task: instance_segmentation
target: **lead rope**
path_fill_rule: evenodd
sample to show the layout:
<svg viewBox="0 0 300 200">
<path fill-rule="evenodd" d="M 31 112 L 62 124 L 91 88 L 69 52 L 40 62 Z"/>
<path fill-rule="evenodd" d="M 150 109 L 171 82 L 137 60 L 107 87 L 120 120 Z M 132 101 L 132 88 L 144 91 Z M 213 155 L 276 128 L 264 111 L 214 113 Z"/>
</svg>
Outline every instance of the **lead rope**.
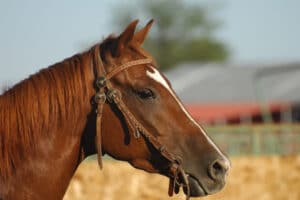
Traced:
<svg viewBox="0 0 300 200">
<path fill-rule="evenodd" d="M 101 131 L 102 125 L 103 107 L 106 100 L 106 96 L 102 93 L 100 93 L 100 92 L 95 95 L 94 99 L 97 104 L 96 116 L 97 114 L 96 121 L 97 125 L 96 126 L 96 144 L 98 160 L 98 164 L 101 170 L 103 168 L 102 159 L 102 138 Z"/>
<path fill-rule="evenodd" d="M 116 105 L 123 115 L 125 119 L 127 124 L 134 132 L 134 137 L 139 138 L 141 134 L 160 152 L 163 157 L 164 157 L 172 163 L 170 168 L 173 174 L 173 178 L 170 178 L 169 190 L 168 194 L 172 197 L 174 189 L 177 194 L 181 186 L 186 188 L 187 192 L 186 196 L 186 200 L 189 200 L 190 196 L 190 191 L 188 179 L 186 174 L 182 168 L 181 164 L 183 160 L 179 157 L 175 156 L 167 151 L 166 147 L 159 142 L 155 137 L 151 135 L 135 117 L 130 111 L 127 107 L 122 100 L 121 93 L 117 90 L 112 88 L 108 80 L 123 70 L 133 66 L 144 64 L 151 64 L 152 60 L 147 58 L 128 62 L 118 67 L 113 70 L 107 75 L 100 56 L 100 46 L 96 45 L 93 49 L 93 57 L 97 59 L 92 59 L 97 63 L 94 63 L 95 67 L 94 68 L 96 76 L 96 80 L 95 85 L 97 91 L 94 97 L 94 101 L 97 105 L 96 114 L 96 145 L 98 156 L 98 163 L 101 170 L 103 168 L 102 159 L 102 135 L 101 133 L 102 125 L 103 107 L 106 100 Z M 180 176 L 181 176 L 182 183 L 179 182 Z"/>
<path fill-rule="evenodd" d="M 149 133 L 139 122 L 130 111 L 121 99 L 121 93 L 117 90 L 110 90 L 107 97 L 109 101 L 114 103 L 123 114 L 125 119 L 127 123 L 131 127 L 134 132 L 136 138 L 140 138 L 139 137 L 141 133 L 157 150 L 159 150 L 162 155 L 172 163 L 171 168 L 174 178 L 170 178 L 169 190 L 168 192 L 169 196 L 170 196 L 174 195 L 173 194 L 174 189 L 176 194 L 179 192 L 180 185 L 181 186 L 186 188 L 186 200 L 189 200 L 190 196 L 190 189 L 188 179 L 186 174 L 182 168 L 181 164 L 182 160 L 181 158 L 176 157 L 172 154 L 168 152 L 164 146 L 160 144 L 158 140 Z M 183 184 L 178 181 L 180 175 L 183 182 Z"/>
<path fill-rule="evenodd" d="M 170 177 L 169 184 L 169 190 L 168 192 L 169 196 L 173 196 L 174 191 L 177 195 L 179 192 L 180 187 L 186 188 L 186 200 L 189 200 L 190 198 L 190 190 L 188 178 L 188 175 L 186 174 L 181 166 L 182 165 L 177 165 L 176 163 L 172 164 L 171 169 L 171 170 L 174 175 L 172 176 L 174 177 Z M 180 177 L 183 183 L 180 182 Z"/>
<path fill-rule="evenodd" d="M 93 48 L 93 57 L 97 59 L 93 59 L 95 63 L 94 62 L 95 67 L 94 68 L 96 76 L 95 86 L 97 91 L 94 97 L 94 101 L 97 105 L 96 112 L 96 139 L 95 143 L 97 151 L 98 164 L 101 170 L 103 168 L 102 157 L 102 133 L 101 135 L 102 129 L 102 124 L 103 108 L 105 101 L 106 103 L 105 87 L 104 89 L 105 83 L 105 79 L 101 78 L 101 74 L 105 76 L 106 74 L 102 61 L 100 57 L 100 47 L 101 46 L 97 45 Z M 99 67 L 96 66 L 101 66 Z"/>
<path fill-rule="evenodd" d="M 187 176 L 184 170 L 183 170 L 181 166 L 179 166 L 178 171 L 181 175 L 183 180 L 183 184 L 181 183 L 177 183 L 179 187 L 181 186 L 186 188 L 187 191 L 185 192 L 187 193 L 186 196 L 186 200 L 189 200 L 190 198 L 190 188 L 188 178 L 188 174 Z M 175 180 L 176 182 L 176 179 Z M 179 191 L 179 188 L 178 189 Z"/>
<path fill-rule="evenodd" d="M 186 188 L 186 200 L 189 200 L 190 196 L 190 189 L 189 185 L 188 176 L 184 171 L 181 165 L 182 159 L 173 155 L 166 150 L 165 146 L 161 145 L 160 142 L 147 131 L 134 116 L 127 107 L 121 99 L 121 93 L 117 90 L 110 90 L 110 91 L 107 96 L 107 97 L 109 101 L 114 103 L 123 114 L 125 119 L 127 123 L 131 127 L 133 131 L 137 132 L 140 136 L 141 133 L 164 157 L 172 163 L 171 168 L 174 177 L 170 179 L 169 188 L 168 193 L 170 197 L 171 195 L 172 197 L 174 189 L 176 194 L 178 193 L 181 186 Z M 183 182 L 184 183 L 180 183 L 179 181 L 180 177 Z M 139 136 L 134 135 L 137 139 Z"/>
</svg>

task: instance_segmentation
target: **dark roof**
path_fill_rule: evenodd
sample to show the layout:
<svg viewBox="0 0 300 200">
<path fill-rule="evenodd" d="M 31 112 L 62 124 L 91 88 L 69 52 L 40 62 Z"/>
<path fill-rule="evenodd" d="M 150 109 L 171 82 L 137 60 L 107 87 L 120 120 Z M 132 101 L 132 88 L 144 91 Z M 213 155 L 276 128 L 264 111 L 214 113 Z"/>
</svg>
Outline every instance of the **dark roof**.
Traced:
<svg viewBox="0 0 300 200">
<path fill-rule="evenodd" d="M 300 63 L 295 63 L 293 64 L 263 65 L 249 66 L 230 66 L 227 64 L 207 64 L 203 65 L 199 64 L 183 64 L 172 70 L 165 73 L 171 82 L 174 89 L 182 100 L 186 103 L 192 103 L 196 102 L 200 103 L 231 102 L 241 102 L 270 101 L 300 102 Z"/>
</svg>

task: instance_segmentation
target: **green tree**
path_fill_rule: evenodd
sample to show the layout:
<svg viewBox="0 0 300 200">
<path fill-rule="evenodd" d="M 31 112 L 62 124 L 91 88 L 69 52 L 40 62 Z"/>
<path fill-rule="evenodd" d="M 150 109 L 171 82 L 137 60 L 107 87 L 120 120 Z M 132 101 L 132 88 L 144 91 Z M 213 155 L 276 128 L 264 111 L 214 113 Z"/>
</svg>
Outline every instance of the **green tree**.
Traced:
<svg viewBox="0 0 300 200">
<path fill-rule="evenodd" d="M 184 62 L 198 62 L 223 61 L 227 59 L 229 55 L 228 49 L 224 43 L 216 39 L 213 34 L 220 25 L 216 20 L 212 19 L 208 13 L 208 9 L 198 4 L 187 4 L 183 1 L 179 0 L 157 0 L 153 1 L 142 1 L 142 3 L 130 6 L 126 5 L 121 6 L 118 10 L 120 13 L 114 16 L 118 24 L 122 24 L 122 26 L 132 20 L 138 18 L 144 18 L 149 19 L 154 18 L 155 24 L 151 33 L 147 39 L 145 44 L 145 48 L 154 55 L 161 69 L 167 69 L 174 66 L 179 63 Z"/>
</svg>

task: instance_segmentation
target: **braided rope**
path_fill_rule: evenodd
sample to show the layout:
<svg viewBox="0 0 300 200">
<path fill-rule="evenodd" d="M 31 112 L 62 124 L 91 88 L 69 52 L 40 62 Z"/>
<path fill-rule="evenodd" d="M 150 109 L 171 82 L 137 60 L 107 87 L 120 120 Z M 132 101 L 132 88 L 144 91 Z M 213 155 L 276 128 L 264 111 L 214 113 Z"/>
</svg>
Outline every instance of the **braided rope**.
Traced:
<svg viewBox="0 0 300 200">
<path fill-rule="evenodd" d="M 109 80 L 110 79 L 120 72 L 124 70 L 133 66 L 135 66 L 145 64 L 151 64 L 152 62 L 152 60 L 148 58 L 144 58 L 146 59 L 141 59 L 128 62 L 121 65 L 115 68 L 105 76 L 106 80 Z"/>
</svg>

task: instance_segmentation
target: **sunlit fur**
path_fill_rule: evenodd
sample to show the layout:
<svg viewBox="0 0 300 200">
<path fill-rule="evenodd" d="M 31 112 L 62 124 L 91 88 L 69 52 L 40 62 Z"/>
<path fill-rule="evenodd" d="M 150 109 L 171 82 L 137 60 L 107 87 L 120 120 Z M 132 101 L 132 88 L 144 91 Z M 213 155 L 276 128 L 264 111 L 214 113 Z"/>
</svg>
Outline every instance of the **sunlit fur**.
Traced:
<svg viewBox="0 0 300 200">
<path fill-rule="evenodd" d="M 95 105 L 92 100 L 96 90 L 94 86 L 100 56 L 101 56 L 106 73 L 126 62 L 152 56 L 142 50 L 141 46 L 153 21 L 152 20 L 142 29 L 135 34 L 136 20 L 129 24 L 123 33 L 117 37 L 110 37 L 102 42 L 100 46 L 101 55 L 98 54 L 99 44 L 84 53 L 74 56 L 41 71 L 18 84 L 0 96 L 0 199 L 62 199 L 67 187 L 79 164 L 88 156 L 97 153 L 95 146 L 96 120 Z M 225 177 L 229 168 L 229 162 L 207 136 L 201 127 L 192 120 L 172 93 L 161 84 L 163 77 L 157 77 L 159 73 L 152 77 L 146 72 L 152 68 L 145 65 L 122 71 L 111 80 L 111 84 L 122 93 L 122 99 L 133 114 L 152 135 L 171 152 L 182 159 L 182 168 L 189 174 L 194 175 L 189 177 L 192 196 L 201 196 L 219 191 L 225 185 Z M 133 139 L 133 130 L 129 130 L 123 115 L 114 105 L 106 103 L 103 109 L 101 139 L 102 151 L 115 158 L 127 161 L 135 167 L 149 172 L 160 173 L 170 177 L 169 163 L 145 138 Z M 138 85 L 144 87 L 152 87 L 156 92 L 157 98 L 147 101 L 138 98 L 134 91 Z M 218 161 L 218 168 L 214 169 L 212 165 Z M 201 180 L 201 184 L 197 182 Z"/>
<path fill-rule="evenodd" d="M 31 154 L 34 150 L 38 140 L 42 137 L 47 137 L 47 134 L 58 132 L 61 123 L 68 120 L 68 123 L 76 125 L 75 115 L 80 114 L 80 105 L 89 101 L 87 91 L 87 84 L 92 84 L 86 81 L 86 77 L 90 69 L 83 67 L 92 59 L 86 59 L 90 56 L 88 53 L 76 55 L 39 72 L 18 84 L 0 96 L 0 163 L 0 179 L 4 179 L 10 176 L 14 172 L 14 168 L 18 167 L 22 161 L 24 157 Z M 73 130 L 69 132 L 63 134 L 72 134 Z M 76 96 L 81 98 L 72 98 Z"/>
</svg>

